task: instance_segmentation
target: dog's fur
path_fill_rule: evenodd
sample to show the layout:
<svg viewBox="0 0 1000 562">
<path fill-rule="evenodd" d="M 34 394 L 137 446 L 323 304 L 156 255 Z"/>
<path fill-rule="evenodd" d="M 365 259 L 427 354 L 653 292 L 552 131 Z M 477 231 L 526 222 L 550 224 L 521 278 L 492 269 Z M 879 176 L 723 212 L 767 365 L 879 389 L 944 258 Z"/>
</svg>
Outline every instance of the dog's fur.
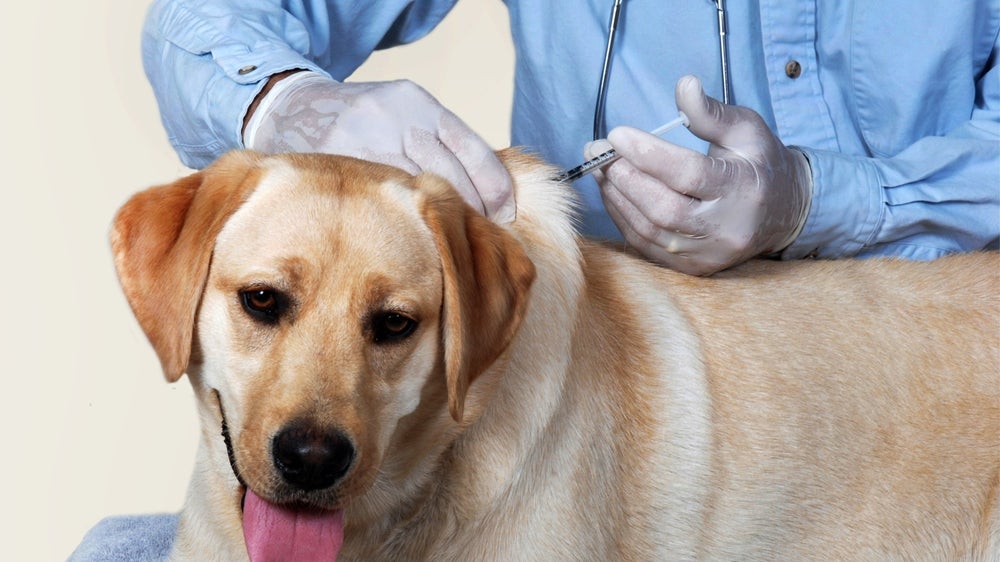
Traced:
<svg viewBox="0 0 1000 562">
<path fill-rule="evenodd" d="M 958 256 L 925 263 L 892 260 L 757 262 L 708 278 L 685 277 L 574 234 L 571 190 L 549 180 L 555 170 L 518 152 L 500 153 L 516 182 L 517 220 L 501 227 L 476 214 L 443 180 L 343 157 L 232 152 L 201 173 L 136 194 L 118 213 L 111 238 L 121 283 L 171 382 L 186 372 L 195 389 L 203 429 L 193 477 L 173 552 L 175 559 L 246 560 L 241 521 L 242 482 L 268 500 L 345 511 L 344 560 L 1000 560 L 1000 261 L 995 253 Z M 328 489 L 296 494 L 281 481 L 269 456 L 276 431 L 297 418 L 340 428 L 357 450 L 347 475 Z M 240 290 L 270 288 L 288 297 L 287 312 L 274 324 L 259 323 L 241 307 Z M 372 337 L 371 318 L 395 310 L 419 322 L 411 336 L 387 344 Z M 232 467 L 220 429 L 225 422 L 232 442 Z"/>
</svg>

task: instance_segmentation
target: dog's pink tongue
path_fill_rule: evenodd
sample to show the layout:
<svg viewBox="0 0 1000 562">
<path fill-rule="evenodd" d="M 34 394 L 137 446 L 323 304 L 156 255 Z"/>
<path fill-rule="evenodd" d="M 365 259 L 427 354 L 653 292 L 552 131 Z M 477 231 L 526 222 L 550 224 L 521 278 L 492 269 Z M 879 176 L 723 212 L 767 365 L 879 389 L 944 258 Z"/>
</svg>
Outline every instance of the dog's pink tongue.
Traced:
<svg viewBox="0 0 1000 562">
<path fill-rule="evenodd" d="M 341 510 L 327 512 L 296 510 L 269 503 L 248 489 L 244 502 L 243 525 L 245 541 L 251 562 L 274 562 L 285 561 L 308 562 L 330 562 L 335 560 L 343 542 L 343 514 Z"/>
</svg>

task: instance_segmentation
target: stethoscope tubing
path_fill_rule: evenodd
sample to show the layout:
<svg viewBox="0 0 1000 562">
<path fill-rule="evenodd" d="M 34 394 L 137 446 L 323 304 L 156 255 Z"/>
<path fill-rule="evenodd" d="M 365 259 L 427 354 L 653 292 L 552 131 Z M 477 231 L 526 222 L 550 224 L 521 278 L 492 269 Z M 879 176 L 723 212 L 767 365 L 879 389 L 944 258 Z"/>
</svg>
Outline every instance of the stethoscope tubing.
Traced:
<svg viewBox="0 0 1000 562">
<path fill-rule="evenodd" d="M 613 50 L 621 15 L 624 0 L 615 0 L 612 9 L 609 20 L 608 35 L 594 113 L 593 132 L 593 140 L 597 140 L 606 136 L 604 117 L 608 84 L 613 56 Z M 708 0 L 715 5 L 717 13 L 717 26 L 719 43 L 722 91 L 722 101 L 727 104 L 732 103 L 732 92 L 728 43 L 728 26 L 725 0 Z"/>
</svg>

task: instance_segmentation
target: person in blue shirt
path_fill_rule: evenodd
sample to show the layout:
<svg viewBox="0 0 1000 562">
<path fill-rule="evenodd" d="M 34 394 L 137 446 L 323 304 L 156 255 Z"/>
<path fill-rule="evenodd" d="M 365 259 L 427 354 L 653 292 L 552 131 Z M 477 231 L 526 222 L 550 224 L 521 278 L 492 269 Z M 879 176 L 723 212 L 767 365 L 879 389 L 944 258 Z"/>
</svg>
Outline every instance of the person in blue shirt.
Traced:
<svg viewBox="0 0 1000 562">
<path fill-rule="evenodd" d="M 804 257 L 893 256 L 921 259 L 995 246 L 1000 235 L 1000 73 L 998 69 L 1000 4 L 993 0 L 854 3 L 833 0 L 733 2 L 726 10 L 725 42 L 718 35 L 720 1 L 506 0 L 516 57 L 511 139 L 560 167 L 570 167 L 611 145 L 623 158 L 576 182 L 583 204 L 583 232 L 600 238 L 623 239 L 649 258 L 687 273 L 709 274 L 756 256 Z M 203 167 L 226 150 L 243 147 L 267 151 L 318 151 L 347 154 L 390 163 L 411 171 L 430 170 L 452 181 L 470 202 L 501 223 L 515 216 L 509 178 L 485 141 L 425 91 L 409 81 L 354 83 L 345 80 L 375 50 L 418 40 L 440 22 L 457 0 L 384 0 L 374 3 L 333 1 L 157 0 L 150 9 L 143 35 L 143 58 L 170 140 L 187 166 Z M 609 34 L 609 15 L 614 4 L 620 6 L 599 123 L 593 127 L 592 116 Z M 676 116 L 682 109 L 691 124 L 660 139 L 643 133 Z M 603 136 L 605 125 L 612 127 L 605 140 L 589 146 L 594 128 Z M 730 104 L 720 104 L 724 84 Z"/>
<path fill-rule="evenodd" d="M 623 239 L 651 259 L 688 273 L 709 274 L 763 253 L 793 259 L 806 257 L 891 256 L 921 259 L 996 246 L 1000 231 L 1000 3 L 995 0 L 845 2 L 841 0 L 756 0 L 728 5 L 725 53 L 718 35 L 721 0 L 506 0 L 516 57 L 511 139 L 566 169 L 612 145 L 623 158 L 576 182 L 583 202 L 583 231 L 593 236 Z M 186 165 L 200 169 L 229 149 L 328 151 L 391 163 L 413 172 L 428 170 L 450 179 L 470 202 L 498 222 L 509 221 L 515 215 L 508 176 L 486 143 L 424 90 L 409 81 L 354 83 L 345 81 L 374 50 L 419 40 L 444 18 L 457 0 L 298 1 L 232 0 L 156 0 L 148 12 L 142 45 L 144 66 L 157 97 L 169 139 Z M 70 560 L 158 559 L 168 552 L 176 516 L 107 518 L 90 532 Z M 643 133 L 676 116 L 679 109 L 689 117 L 689 128 L 672 131 L 662 139 Z M 610 35 L 616 37 L 607 65 L 606 98 L 592 117 Z M 616 34 L 609 34 L 610 13 L 619 5 Z"/>
</svg>

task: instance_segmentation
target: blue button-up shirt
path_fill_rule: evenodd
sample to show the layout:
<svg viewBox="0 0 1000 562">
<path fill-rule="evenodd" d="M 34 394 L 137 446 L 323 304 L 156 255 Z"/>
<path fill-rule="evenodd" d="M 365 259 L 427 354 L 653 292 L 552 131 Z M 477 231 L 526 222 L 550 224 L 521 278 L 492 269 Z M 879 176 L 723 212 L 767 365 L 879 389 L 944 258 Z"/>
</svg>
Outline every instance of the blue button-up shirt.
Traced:
<svg viewBox="0 0 1000 562">
<path fill-rule="evenodd" d="M 997 0 L 844 2 L 837 0 L 762 0 L 728 3 L 733 103 L 756 109 L 785 144 L 799 147 L 809 158 L 815 191 L 808 218 L 799 238 L 783 253 L 785 258 L 891 255 L 922 259 L 995 245 L 1000 233 L 1000 4 Z M 220 0 L 159 0 L 151 6 L 143 36 L 143 58 L 171 142 L 187 165 L 201 168 L 226 150 L 242 146 L 240 132 L 245 111 L 269 74 L 300 67 L 345 80 L 374 50 L 418 40 L 443 19 L 456 0 L 382 0 L 375 2 Z M 528 147 L 561 167 L 579 164 L 584 143 L 590 141 L 597 82 L 601 71 L 611 0 L 506 0 L 516 57 L 511 143 Z M 706 1 L 627 0 L 624 7 L 611 73 L 606 113 L 608 127 L 625 124 L 648 130 L 675 116 L 674 85 L 683 74 L 700 75 L 710 96 L 722 97 L 715 3 Z M 595 236 L 621 237 L 605 211 L 595 182 L 589 177 L 575 183 L 584 203 L 584 232 Z M 704 151 L 706 144 L 681 128 L 666 135 L 667 140 Z M 794 60 L 801 73 L 785 70 Z"/>
</svg>

